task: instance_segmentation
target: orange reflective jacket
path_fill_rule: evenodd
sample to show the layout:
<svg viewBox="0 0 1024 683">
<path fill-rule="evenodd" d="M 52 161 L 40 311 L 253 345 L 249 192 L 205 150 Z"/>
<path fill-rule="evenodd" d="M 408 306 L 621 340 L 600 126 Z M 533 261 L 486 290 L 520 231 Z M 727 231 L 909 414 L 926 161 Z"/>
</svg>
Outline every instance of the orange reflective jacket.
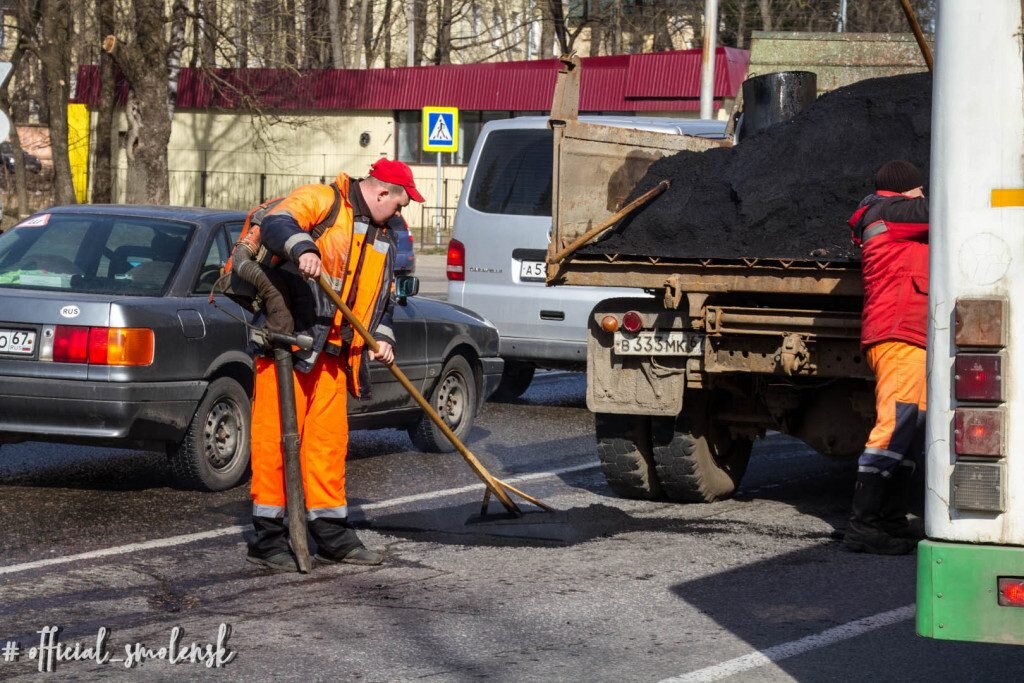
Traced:
<svg viewBox="0 0 1024 683">
<path fill-rule="evenodd" d="M 323 273 L 332 284 L 335 291 L 376 339 L 395 344 L 391 321 L 393 303 L 390 286 L 393 278 L 395 248 L 390 230 L 371 225 L 369 217 L 355 216 L 350 198 L 350 179 L 340 172 L 335 181 L 343 200 L 334 222 L 314 241 L 308 231 L 328 217 L 335 199 L 334 192 L 329 185 L 313 184 L 297 188 L 272 209 L 261 221 L 261 242 L 274 253 L 288 258 L 289 264 L 283 267 L 299 276 L 293 265 L 304 252 L 313 251 L 319 254 Z M 296 352 L 295 368 L 308 373 L 322 351 L 347 358 L 349 391 L 358 398 L 367 394 L 361 389 L 368 388 L 364 359 L 364 341 L 355 334 L 329 298 L 314 281 L 308 281 L 309 301 L 300 303 L 304 310 L 295 310 L 296 331 L 311 334 L 315 342 L 310 352 Z"/>
</svg>

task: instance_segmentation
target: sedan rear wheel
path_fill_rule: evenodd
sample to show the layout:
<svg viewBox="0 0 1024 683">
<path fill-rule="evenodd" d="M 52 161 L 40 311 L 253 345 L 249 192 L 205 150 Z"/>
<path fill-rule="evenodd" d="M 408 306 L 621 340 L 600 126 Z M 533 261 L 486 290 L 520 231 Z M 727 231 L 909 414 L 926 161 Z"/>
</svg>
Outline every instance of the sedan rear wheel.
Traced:
<svg viewBox="0 0 1024 683">
<path fill-rule="evenodd" d="M 450 358 L 445 364 L 440 377 L 427 400 L 450 429 L 462 440 L 468 435 L 472 427 L 477 406 L 477 385 L 475 375 L 466 357 L 457 355 Z M 452 452 L 456 448 L 436 424 L 424 413 L 408 430 L 412 443 L 420 450 L 426 452 Z"/>
<path fill-rule="evenodd" d="M 249 396 L 235 380 L 224 377 L 211 382 L 192 419 L 184 439 L 178 444 L 169 446 L 168 451 L 170 464 L 176 484 L 183 488 L 210 491 L 220 491 L 238 486 L 249 474 L 251 406 Z"/>
</svg>

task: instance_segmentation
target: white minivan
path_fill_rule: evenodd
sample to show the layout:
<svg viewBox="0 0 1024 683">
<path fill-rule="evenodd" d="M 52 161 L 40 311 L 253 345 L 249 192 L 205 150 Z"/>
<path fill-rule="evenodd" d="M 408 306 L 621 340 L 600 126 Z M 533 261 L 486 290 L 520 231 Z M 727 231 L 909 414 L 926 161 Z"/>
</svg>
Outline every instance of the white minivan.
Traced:
<svg viewBox="0 0 1024 683">
<path fill-rule="evenodd" d="M 517 397 L 527 389 L 537 368 L 585 370 L 587 351 L 587 317 L 598 301 L 617 296 L 637 296 L 637 290 L 603 287 L 545 287 L 545 261 L 551 229 L 553 135 L 546 117 L 532 116 L 489 122 L 484 126 L 470 160 L 457 209 L 447 259 L 448 301 L 475 311 L 492 322 L 500 332 L 500 354 L 505 360 L 503 378 L 493 397 L 506 400 Z M 606 116 L 584 117 L 580 120 L 653 131 L 724 138 L 726 125 L 724 121 Z"/>
</svg>

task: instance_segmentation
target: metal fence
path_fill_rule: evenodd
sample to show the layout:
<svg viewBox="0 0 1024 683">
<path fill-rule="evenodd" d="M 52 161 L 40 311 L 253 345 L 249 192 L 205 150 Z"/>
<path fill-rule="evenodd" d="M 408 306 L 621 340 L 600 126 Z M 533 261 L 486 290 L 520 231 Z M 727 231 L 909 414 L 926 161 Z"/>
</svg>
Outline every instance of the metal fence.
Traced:
<svg viewBox="0 0 1024 683">
<path fill-rule="evenodd" d="M 171 205 L 202 206 L 242 210 L 247 210 L 271 198 L 288 194 L 294 188 L 300 185 L 314 183 L 329 183 L 334 176 L 324 176 L 235 171 L 171 170 L 169 176 Z M 463 182 L 461 178 L 443 178 L 441 186 L 441 205 L 437 206 L 436 173 L 430 174 L 428 169 L 414 168 L 414 181 L 426 200 L 422 205 L 414 202 L 402 212 L 421 248 L 432 245 L 445 246 L 450 238 L 456 208 L 462 191 Z M 126 174 L 125 167 L 118 167 L 116 174 L 117 184 L 114 195 L 120 201 L 124 200 L 123 180 Z"/>
</svg>

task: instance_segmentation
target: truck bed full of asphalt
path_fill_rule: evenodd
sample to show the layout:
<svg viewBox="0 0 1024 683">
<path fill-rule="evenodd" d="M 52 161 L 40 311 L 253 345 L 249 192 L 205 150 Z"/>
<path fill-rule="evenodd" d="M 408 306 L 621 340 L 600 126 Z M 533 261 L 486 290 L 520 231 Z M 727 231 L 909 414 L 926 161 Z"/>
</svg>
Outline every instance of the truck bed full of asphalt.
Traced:
<svg viewBox="0 0 1024 683">
<path fill-rule="evenodd" d="M 752 258 L 840 262 L 858 261 L 860 252 L 851 243 L 847 221 L 862 199 L 873 191 L 873 173 L 889 159 L 908 159 L 928 175 L 931 107 L 931 76 L 927 72 L 861 81 L 823 95 L 795 117 L 741 141 L 735 147 L 712 149 L 705 152 L 681 152 L 655 162 L 633 191 L 630 200 L 667 178 L 672 185 L 660 196 L 607 232 L 603 238 L 579 250 L 583 254 L 612 254 L 687 259 L 748 259 Z"/>
</svg>

